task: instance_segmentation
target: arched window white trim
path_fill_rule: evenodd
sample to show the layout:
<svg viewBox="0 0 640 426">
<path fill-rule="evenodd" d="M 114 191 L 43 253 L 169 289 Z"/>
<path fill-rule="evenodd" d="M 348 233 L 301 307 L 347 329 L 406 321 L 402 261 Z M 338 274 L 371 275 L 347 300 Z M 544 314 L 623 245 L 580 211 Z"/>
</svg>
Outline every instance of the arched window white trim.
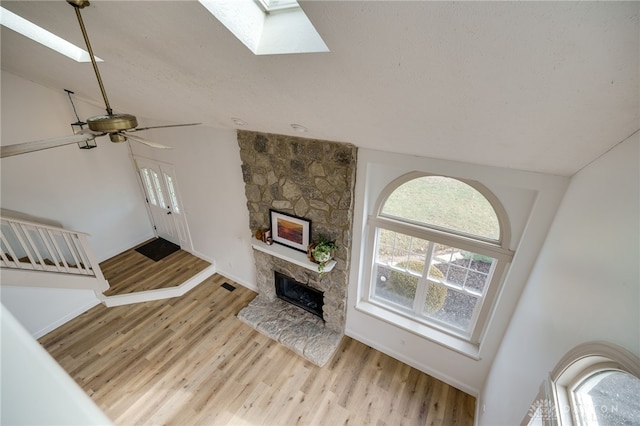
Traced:
<svg viewBox="0 0 640 426">
<path fill-rule="evenodd" d="M 588 424 L 593 426 L 598 424 L 598 413 L 625 411 L 628 407 L 619 407 L 626 402 L 619 396 L 626 390 L 617 388 L 618 395 L 605 404 L 595 405 L 592 401 L 580 400 L 580 395 L 575 392 L 581 387 L 592 387 L 598 385 L 600 379 L 612 374 L 625 373 L 635 377 L 635 385 L 640 387 L 640 358 L 626 349 L 608 342 L 598 341 L 580 344 L 567 353 L 558 363 L 549 375 L 550 393 L 547 405 L 550 409 L 545 411 L 545 417 L 537 419 L 530 416 L 528 424 L 543 424 L 567 426 Z M 640 411 L 638 411 L 632 424 L 640 424 Z M 630 399 L 637 401 L 635 390 Z M 541 401 L 537 400 L 533 405 L 541 405 Z"/>
<path fill-rule="evenodd" d="M 363 291 L 363 301 L 378 308 L 380 318 L 413 332 L 456 349 L 464 347 L 450 344 L 452 338 L 476 348 L 480 343 L 507 267 L 514 254 L 509 248 L 511 233 L 507 214 L 497 197 L 483 185 L 475 181 L 446 177 L 470 186 L 488 201 L 496 216 L 499 227 L 499 237 L 494 239 L 445 228 L 383 213 L 384 204 L 399 187 L 410 181 L 424 177 L 440 176 L 417 172 L 412 172 L 395 179 L 382 191 L 376 202 L 374 212 L 368 219 L 368 258 L 370 267 Z M 452 270 L 452 262 L 435 261 L 444 251 L 446 256 L 485 256 L 488 260 L 489 269 L 483 272 L 485 281 L 477 288 L 467 288 L 467 276 L 480 273 L 469 266 L 463 271 L 466 275 L 463 280 L 455 282 L 449 278 L 449 272 L 442 273 L 434 270 L 435 263 L 447 264 L 448 271 Z M 441 306 L 437 312 L 431 311 L 432 291 L 435 287 L 441 298 L 446 294 L 445 300 L 457 298 L 470 307 L 460 315 L 455 312 L 444 312 Z M 407 259 L 419 257 L 423 263 L 417 267 L 406 266 L 413 261 L 398 262 L 381 261 L 381 252 L 408 252 Z M 411 288 L 408 295 L 393 294 L 385 287 L 401 279 L 412 281 Z M 405 241 L 400 248 L 395 242 L 400 239 Z M 409 247 L 419 246 L 415 253 Z M 473 352 L 462 348 L 463 353 Z M 392 239 L 394 243 L 383 242 Z"/>
<path fill-rule="evenodd" d="M 479 182 L 468 179 L 459 178 L 414 171 L 401 176 L 394 180 L 384 188 L 376 202 L 375 209 L 378 216 L 386 216 L 381 212 L 385 202 L 391 195 L 394 191 L 404 184 L 415 179 L 432 176 L 443 177 L 448 177 L 464 183 L 477 190 L 490 204 L 496 214 L 499 225 L 500 234 L 499 238 L 495 240 L 489 239 L 484 240 L 491 243 L 497 243 L 503 248 L 508 250 L 511 239 L 511 228 L 508 216 L 504 207 L 497 197 L 484 185 Z M 457 232 L 457 234 L 463 237 L 475 237 L 473 238 L 483 240 L 477 236 L 468 235 L 462 232 Z M 449 229 L 440 229 L 446 233 L 456 233 L 456 231 Z M 432 225 L 429 227 L 435 231 L 439 228 Z M 424 224 L 416 224 L 420 226 Z"/>
</svg>

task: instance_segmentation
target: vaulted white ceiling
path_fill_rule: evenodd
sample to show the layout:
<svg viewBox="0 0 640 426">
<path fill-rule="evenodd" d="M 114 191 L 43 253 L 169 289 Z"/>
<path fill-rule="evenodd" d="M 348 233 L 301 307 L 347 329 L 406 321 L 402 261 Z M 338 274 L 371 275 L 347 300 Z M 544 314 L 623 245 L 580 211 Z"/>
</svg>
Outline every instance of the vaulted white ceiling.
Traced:
<svg viewBox="0 0 640 426">
<path fill-rule="evenodd" d="M 481 2 L 305 1 L 300 3 L 331 51 L 327 53 L 255 56 L 196 1 L 94 1 L 82 12 L 95 53 L 106 61 L 99 65 L 113 110 L 168 123 L 199 122 L 217 128 L 238 128 L 230 118 L 238 117 L 247 123 L 243 129 L 354 143 L 361 147 L 563 175 L 571 175 L 640 128 L 640 2 Z M 74 90 L 79 97 L 101 104 L 98 87 L 89 63 L 77 63 L 2 27 L 1 39 L 2 69 L 53 88 Z M 2 6 L 79 45 L 84 45 L 73 9 L 64 1 L 2 1 Z M 297 133 L 290 127 L 295 122 L 310 129 L 306 134 Z"/>
</svg>

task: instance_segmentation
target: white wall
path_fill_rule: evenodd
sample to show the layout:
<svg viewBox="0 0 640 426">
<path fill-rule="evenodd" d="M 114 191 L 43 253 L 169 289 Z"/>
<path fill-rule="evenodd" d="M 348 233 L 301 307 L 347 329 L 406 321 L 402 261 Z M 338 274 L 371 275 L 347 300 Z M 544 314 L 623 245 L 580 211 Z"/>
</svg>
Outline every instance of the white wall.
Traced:
<svg viewBox="0 0 640 426">
<path fill-rule="evenodd" d="M 640 276 L 639 272 L 640 246 L 640 134 L 636 134 L 575 175 L 571 182 L 492 367 L 479 402 L 485 405 L 487 411 L 479 416 L 479 425 L 518 425 L 526 414 L 537 393 L 541 383 L 566 352 L 581 343 L 597 340 L 605 340 L 624 347 L 640 356 Z"/>
<path fill-rule="evenodd" d="M 568 178 L 470 164 L 360 149 L 358 155 L 358 167 L 356 183 L 356 207 L 354 217 L 354 249 L 349 288 L 346 334 L 405 362 L 468 393 L 475 395 L 479 394 L 508 323 L 563 194 L 568 182 Z M 417 171 L 475 180 L 487 186 L 498 198 L 505 208 L 510 220 L 512 237 L 510 247 L 516 253 L 503 285 L 494 315 L 490 321 L 484 338 L 479 348 L 450 339 L 449 348 L 445 346 L 379 319 L 368 312 L 366 307 L 356 308 L 360 295 L 359 286 L 366 275 L 365 270 L 364 252 L 360 249 L 364 242 L 367 215 L 374 214 L 374 206 L 381 191 L 396 178 L 413 171 Z M 463 349 L 469 353 L 474 352 L 473 357 L 462 354 Z"/>
<path fill-rule="evenodd" d="M 113 424 L 88 396 L 46 351 L 43 347 L 39 345 L 2 305 L 0 315 L 2 341 L 0 358 L 1 358 L 0 424 L 11 425 L 108 425 Z"/>
<path fill-rule="evenodd" d="M 0 160 L 1 186 L 1 208 L 60 223 L 65 228 L 90 233 L 89 241 L 98 260 L 102 261 L 154 236 L 126 144 L 112 144 L 106 137 L 98 138 L 98 149 L 80 150 L 76 144 L 7 158 Z M 2 70 L 2 90 L 1 141 L 3 145 L 72 134 L 70 123 L 76 121 L 69 100 L 62 88 L 55 90 L 31 82 Z M 42 335 L 98 302 L 92 291 L 5 287 L 11 284 L 3 280 L 2 302 L 34 336 Z M 80 118 L 103 113 L 102 109 L 74 99 Z"/>
</svg>

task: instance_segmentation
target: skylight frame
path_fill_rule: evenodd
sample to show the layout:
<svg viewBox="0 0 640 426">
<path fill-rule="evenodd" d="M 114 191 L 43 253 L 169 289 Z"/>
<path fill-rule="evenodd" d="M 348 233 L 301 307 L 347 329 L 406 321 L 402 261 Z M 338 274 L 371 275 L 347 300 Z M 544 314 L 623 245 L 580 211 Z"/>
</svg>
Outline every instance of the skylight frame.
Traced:
<svg viewBox="0 0 640 426">
<path fill-rule="evenodd" d="M 296 0 L 279 0 L 285 2 L 278 6 L 270 4 L 269 0 L 198 0 L 201 5 L 228 29 L 231 33 L 256 55 L 315 53 L 329 52 L 329 49 Z M 271 9 L 266 12 L 265 7 Z"/>
<path fill-rule="evenodd" d="M 1 25 L 20 34 L 77 62 L 83 63 L 91 61 L 89 53 L 85 50 L 43 28 L 32 22 L 0 6 L 0 25 Z M 96 62 L 105 62 L 100 58 L 95 56 Z"/>
<path fill-rule="evenodd" d="M 254 0 L 266 14 L 271 12 L 300 8 L 297 0 Z"/>
</svg>

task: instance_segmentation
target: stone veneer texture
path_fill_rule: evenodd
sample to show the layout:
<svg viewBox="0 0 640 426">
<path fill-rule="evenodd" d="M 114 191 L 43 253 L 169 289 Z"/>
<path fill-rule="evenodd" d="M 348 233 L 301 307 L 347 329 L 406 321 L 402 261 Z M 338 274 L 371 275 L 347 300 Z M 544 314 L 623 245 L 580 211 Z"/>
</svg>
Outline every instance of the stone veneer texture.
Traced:
<svg viewBox="0 0 640 426">
<path fill-rule="evenodd" d="M 334 332 L 343 333 L 345 325 L 346 303 L 352 239 L 352 228 L 357 148 L 351 144 L 245 131 L 238 131 L 238 141 L 242 163 L 242 169 L 252 234 L 258 229 L 270 229 L 270 209 L 311 220 L 311 240 L 321 234 L 336 241 L 338 248 L 335 258 L 337 263 L 333 270 L 321 277 L 317 272 L 306 269 L 270 255 L 254 250 L 257 274 L 256 279 L 259 293 L 269 299 L 275 299 L 273 270 L 277 271 L 324 292 L 324 313 L 325 327 Z"/>
</svg>

